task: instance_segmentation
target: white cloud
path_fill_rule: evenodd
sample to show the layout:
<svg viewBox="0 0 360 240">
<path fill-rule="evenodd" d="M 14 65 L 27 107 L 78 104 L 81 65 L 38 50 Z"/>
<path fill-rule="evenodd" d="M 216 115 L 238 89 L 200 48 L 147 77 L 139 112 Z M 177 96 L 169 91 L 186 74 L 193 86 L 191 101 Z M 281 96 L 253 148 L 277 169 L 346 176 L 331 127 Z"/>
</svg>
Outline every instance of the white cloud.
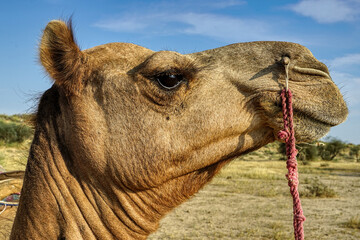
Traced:
<svg viewBox="0 0 360 240">
<path fill-rule="evenodd" d="M 179 1 L 175 0 L 171 0 L 173 1 L 165 1 L 158 3 L 156 3 L 156 8 L 160 10 L 170 11 L 174 12 L 175 11 L 189 11 L 200 10 L 202 11 L 223 9 L 226 8 L 240 6 L 246 4 L 246 1 L 240 0 L 224 0 L 220 1 L 216 0 L 182 0 L 180 4 Z"/>
<path fill-rule="evenodd" d="M 269 32 L 270 26 L 265 22 L 249 19 L 243 19 L 224 16 L 211 14 L 184 13 L 177 16 L 176 15 L 177 21 L 187 24 L 188 26 L 183 29 L 183 33 L 208 36 L 223 40 L 238 41 L 260 40 L 260 39 L 264 40 L 264 38 L 271 38 Z"/>
<path fill-rule="evenodd" d="M 106 20 L 100 21 L 94 24 L 94 26 L 108 30 L 113 31 L 120 32 L 124 31 L 125 32 L 135 32 L 146 28 L 148 25 L 145 20 L 144 18 L 143 21 L 138 21 L 141 19 L 131 18 L 120 18 L 122 19 Z"/>
<path fill-rule="evenodd" d="M 283 36 L 275 33 L 275 29 L 268 22 L 259 20 L 226 16 L 217 14 L 186 12 L 185 13 L 169 14 L 170 13 L 154 14 L 140 14 L 124 16 L 116 19 L 110 19 L 103 21 L 99 21 L 93 25 L 97 27 L 112 31 L 137 33 L 147 35 L 159 34 L 163 35 L 182 34 L 198 35 L 207 36 L 219 40 L 227 42 L 237 42 L 263 40 L 277 40 L 298 41 L 297 39 L 293 39 L 287 35 Z"/>
<path fill-rule="evenodd" d="M 344 22 L 351 21 L 357 18 L 360 14 L 360 0 L 301 0 L 299 3 L 289 6 L 289 8 L 297 13 L 314 19 L 320 23 L 327 23 Z"/>
<path fill-rule="evenodd" d="M 349 54 L 342 57 L 339 57 L 332 60 L 329 63 L 330 66 L 336 68 L 344 66 L 355 65 L 360 65 L 360 53 L 356 53 L 358 54 Z"/>
<path fill-rule="evenodd" d="M 227 1 L 217 1 L 212 3 L 208 1 L 204 2 L 206 5 L 216 8 L 226 8 L 236 6 L 242 5 L 247 3 L 245 1 L 229 0 Z"/>
</svg>

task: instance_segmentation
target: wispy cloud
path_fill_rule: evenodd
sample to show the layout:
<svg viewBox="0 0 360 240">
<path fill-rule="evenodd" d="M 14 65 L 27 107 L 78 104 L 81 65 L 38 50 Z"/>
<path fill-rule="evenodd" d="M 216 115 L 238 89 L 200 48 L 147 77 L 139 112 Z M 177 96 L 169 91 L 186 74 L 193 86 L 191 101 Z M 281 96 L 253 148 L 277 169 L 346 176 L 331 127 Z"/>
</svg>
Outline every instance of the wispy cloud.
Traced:
<svg viewBox="0 0 360 240">
<path fill-rule="evenodd" d="M 133 15 L 131 16 L 124 16 L 120 18 L 113 19 L 101 20 L 94 24 L 95 27 L 97 27 L 108 30 L 118 32 L 139 32 L 143 30 L 153 23 L 158 19 L 162 17 L 154 15 L 152 16 L 149 15 L 145 16 L 143 15 L 139 16 Z"/>
<path fill-rule="evenodd" d="M 218 39 L 227 40 L 239 41 L 254 40 L 258 40 L 266 38 L 273 38 L 268 30 L 271 28 L 267 23 L 262 21 L 250 19 L 244 19 L 236 18 L 225 16 L 209 14 L 185 13 L 177 16 L 177 21 L 187 24 L 188 26 L 183 29 L 183 32 L 189 34 L 195 34 L 213 37 Z"/>
<path fill-rule="evenodd" d="M 248 3 L 243 0 L 226 0 L 222 1 L 212 0 L 201 0 L 197 1 L 189 0 L 183 0 L 180 5 L 178 1 L 160 1 L 155 4 L 146 4 L 131 11 L 117 16 L 113 16 L 106 19 L 101 19 L 92 25 L 110 31 L 128 33 L 133 33 L 145 36 L 156 36 L 177 35 L 179 34 L 205 36 L 226 43 L 263 40 L 275 40 L 299 42 L 304 43 L 297 37 L 288 33 L 281 33 L 282 25 L 286 25 L 286 22 L 273 24 L 273 22 L 257 16 L 253 17 L 240 17 L 229 14 L 223 10 L 229 8 L 236 9 L 240 9 Z"/>
<path fill-rule="evenodd" d="M 299 3 L 289 6 L 289 9 L 301 15 L 315 19 L 318 23 L 325 23 L 346 22 L 354 20 L 360 15 L 360 0 L 301 0 Z"/>
<path fill-rule="evenodd" d="M 217 1 L 213 2 L 205 1 L 204 3 L 208 6 L 216 8 L 226 8 L 246 4 L 246 1 L 230 0 L 226 0 L 228 1 Z"/>
<path fill-rule="evenodd" d="M 334 59 L 329 62 L 330 66 L 334 67 L 335 68 L 341 67 L 345 66 L 356 65 L 360 66 L 360 53 L 355 53 L 357 54 L 350 54 L 340 57 Z"/>
<path fill-rule="evenodd" d="M 278 34 L 275 33 L 276 29 L 272 25 L 265 21 L 261 20 L 246 18 L 240 18 L 216 14 L 206 13 L 185 12 L 183 13 L 169 14 L 165 13 L 161 14 L 139 14 L 123 16 L 119 18 L 102 20 L 93 25 L 107 30 L 121 32 L 129 32 L 149 35 L 153 34 L 170 35 L 179 34 L 200 35 L 210 37 L 219 40 L 227 42 L 254 41 L 259 40 L 278 40 L 297 41 L 297 39 L 291 39 L 291 36 Z"/>
<path fill-rule="evenodd" d="M 168 10 L 172 9 L 172 11 L 189 11 L 200 10 L 205 11 L 223 9 L 231 7 L 235 7 L 245 5 L 247 2 L 243 0 L 224 0 L 220 1 L 216 0 L 196 0 L 198 1 L 190 0 L 182 0 L 180 4 L 180 2 L 176 0 L 170 0 L 172 1 L 167 0 L 169 1 L 161 1 L 156 3 L 156 8 L 160 10 Z"/>
</svg>

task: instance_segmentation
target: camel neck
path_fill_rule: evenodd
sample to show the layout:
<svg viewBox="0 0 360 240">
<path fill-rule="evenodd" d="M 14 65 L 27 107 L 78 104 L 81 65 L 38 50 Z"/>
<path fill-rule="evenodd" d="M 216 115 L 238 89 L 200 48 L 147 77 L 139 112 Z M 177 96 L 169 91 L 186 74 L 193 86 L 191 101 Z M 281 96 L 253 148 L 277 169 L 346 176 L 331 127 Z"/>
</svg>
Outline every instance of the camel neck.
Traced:
<svg viewBox="0 0 360 240">
<path fill-rule="evenodd" d="M 10 239 L 145 239 L 149 234 L 157 229 L 161 214 L 144 200 L 146 192 L 137 193 L 125 190 L 104 179 L 98 181 L 83 179 L 74 173 L 69 171 L 66 156 L 63 151 L 58 148 L 59 144 L 53 144 L 56 138 L 40 132 L 36 134 L 31 148 L 24 180 L 24 185 L 20 203 Z"/>
<path fill-rule="evenodd" d="M 169 180 L 155 188 L 134 190 L 130 189 L 117 180 L 107 176 L 106 172 L 98 173 L 90 170 L 86 171 L 86 167 L 78 165 L 88 161 L 84 159 L 73 159 L 58 129 L 64 128 L 61 124 L 62 117 L 55 114 L 49 119 L 45 116 L 43 121 L 37 120 L 37 127 L 29 155 L 20 202 L 10 239 L 140 239 L 144 239 L 158 228 L 159 222 L 162 216 L 186 200 L 195 193 L 215 175 L 227 161 L 223 161 Z"/>
</svg>

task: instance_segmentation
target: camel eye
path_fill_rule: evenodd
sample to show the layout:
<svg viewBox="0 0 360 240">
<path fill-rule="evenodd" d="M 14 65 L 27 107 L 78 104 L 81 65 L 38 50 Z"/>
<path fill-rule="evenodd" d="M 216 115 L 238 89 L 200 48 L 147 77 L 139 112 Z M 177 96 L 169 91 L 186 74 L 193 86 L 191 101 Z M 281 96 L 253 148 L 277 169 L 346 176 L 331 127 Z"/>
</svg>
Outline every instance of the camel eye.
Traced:
<svg viewBox="0 0 360 240">
<path fill-rule="evenodd" d="M 170 90 L 174 89 L 178 86 L 183 82 L 184 78 L 181 74 L 161 74 L 155 77 L 160 86 L 168 90 Z"/>
</svg>

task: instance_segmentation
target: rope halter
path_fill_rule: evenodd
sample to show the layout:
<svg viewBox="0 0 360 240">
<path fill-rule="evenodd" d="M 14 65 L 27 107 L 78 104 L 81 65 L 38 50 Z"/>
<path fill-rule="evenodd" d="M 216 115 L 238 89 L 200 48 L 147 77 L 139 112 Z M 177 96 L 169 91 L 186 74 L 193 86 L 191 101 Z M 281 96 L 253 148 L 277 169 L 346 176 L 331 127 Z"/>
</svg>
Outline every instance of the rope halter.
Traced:
<svg viewBox="0 0 360 240">
<path fill-rule="evenodd" d="M 278 133 L 278 138 L 284 140 L 286 146 L 287 166 L 288 172 L 286 176 L 290 190 L 293 200 L 293 216 L 294 234 L 295 240 L 304 240 L 304 234 L 303 223 L 305 220 L 305 216 L 304 216 L 299 195 L 298 188 L 299 181 L 298 180 L 298 173 L 296 156 L 298 152 L 295 145 L 295 134 L 293 124 L 292 94 L 289 88 L 289 74 L 290 57 L 283 57 L 283 62 L 285 69 L 285 87 L 281 93 L 282 108 L 283 114 L 284 129 Z"/>
</svg>

